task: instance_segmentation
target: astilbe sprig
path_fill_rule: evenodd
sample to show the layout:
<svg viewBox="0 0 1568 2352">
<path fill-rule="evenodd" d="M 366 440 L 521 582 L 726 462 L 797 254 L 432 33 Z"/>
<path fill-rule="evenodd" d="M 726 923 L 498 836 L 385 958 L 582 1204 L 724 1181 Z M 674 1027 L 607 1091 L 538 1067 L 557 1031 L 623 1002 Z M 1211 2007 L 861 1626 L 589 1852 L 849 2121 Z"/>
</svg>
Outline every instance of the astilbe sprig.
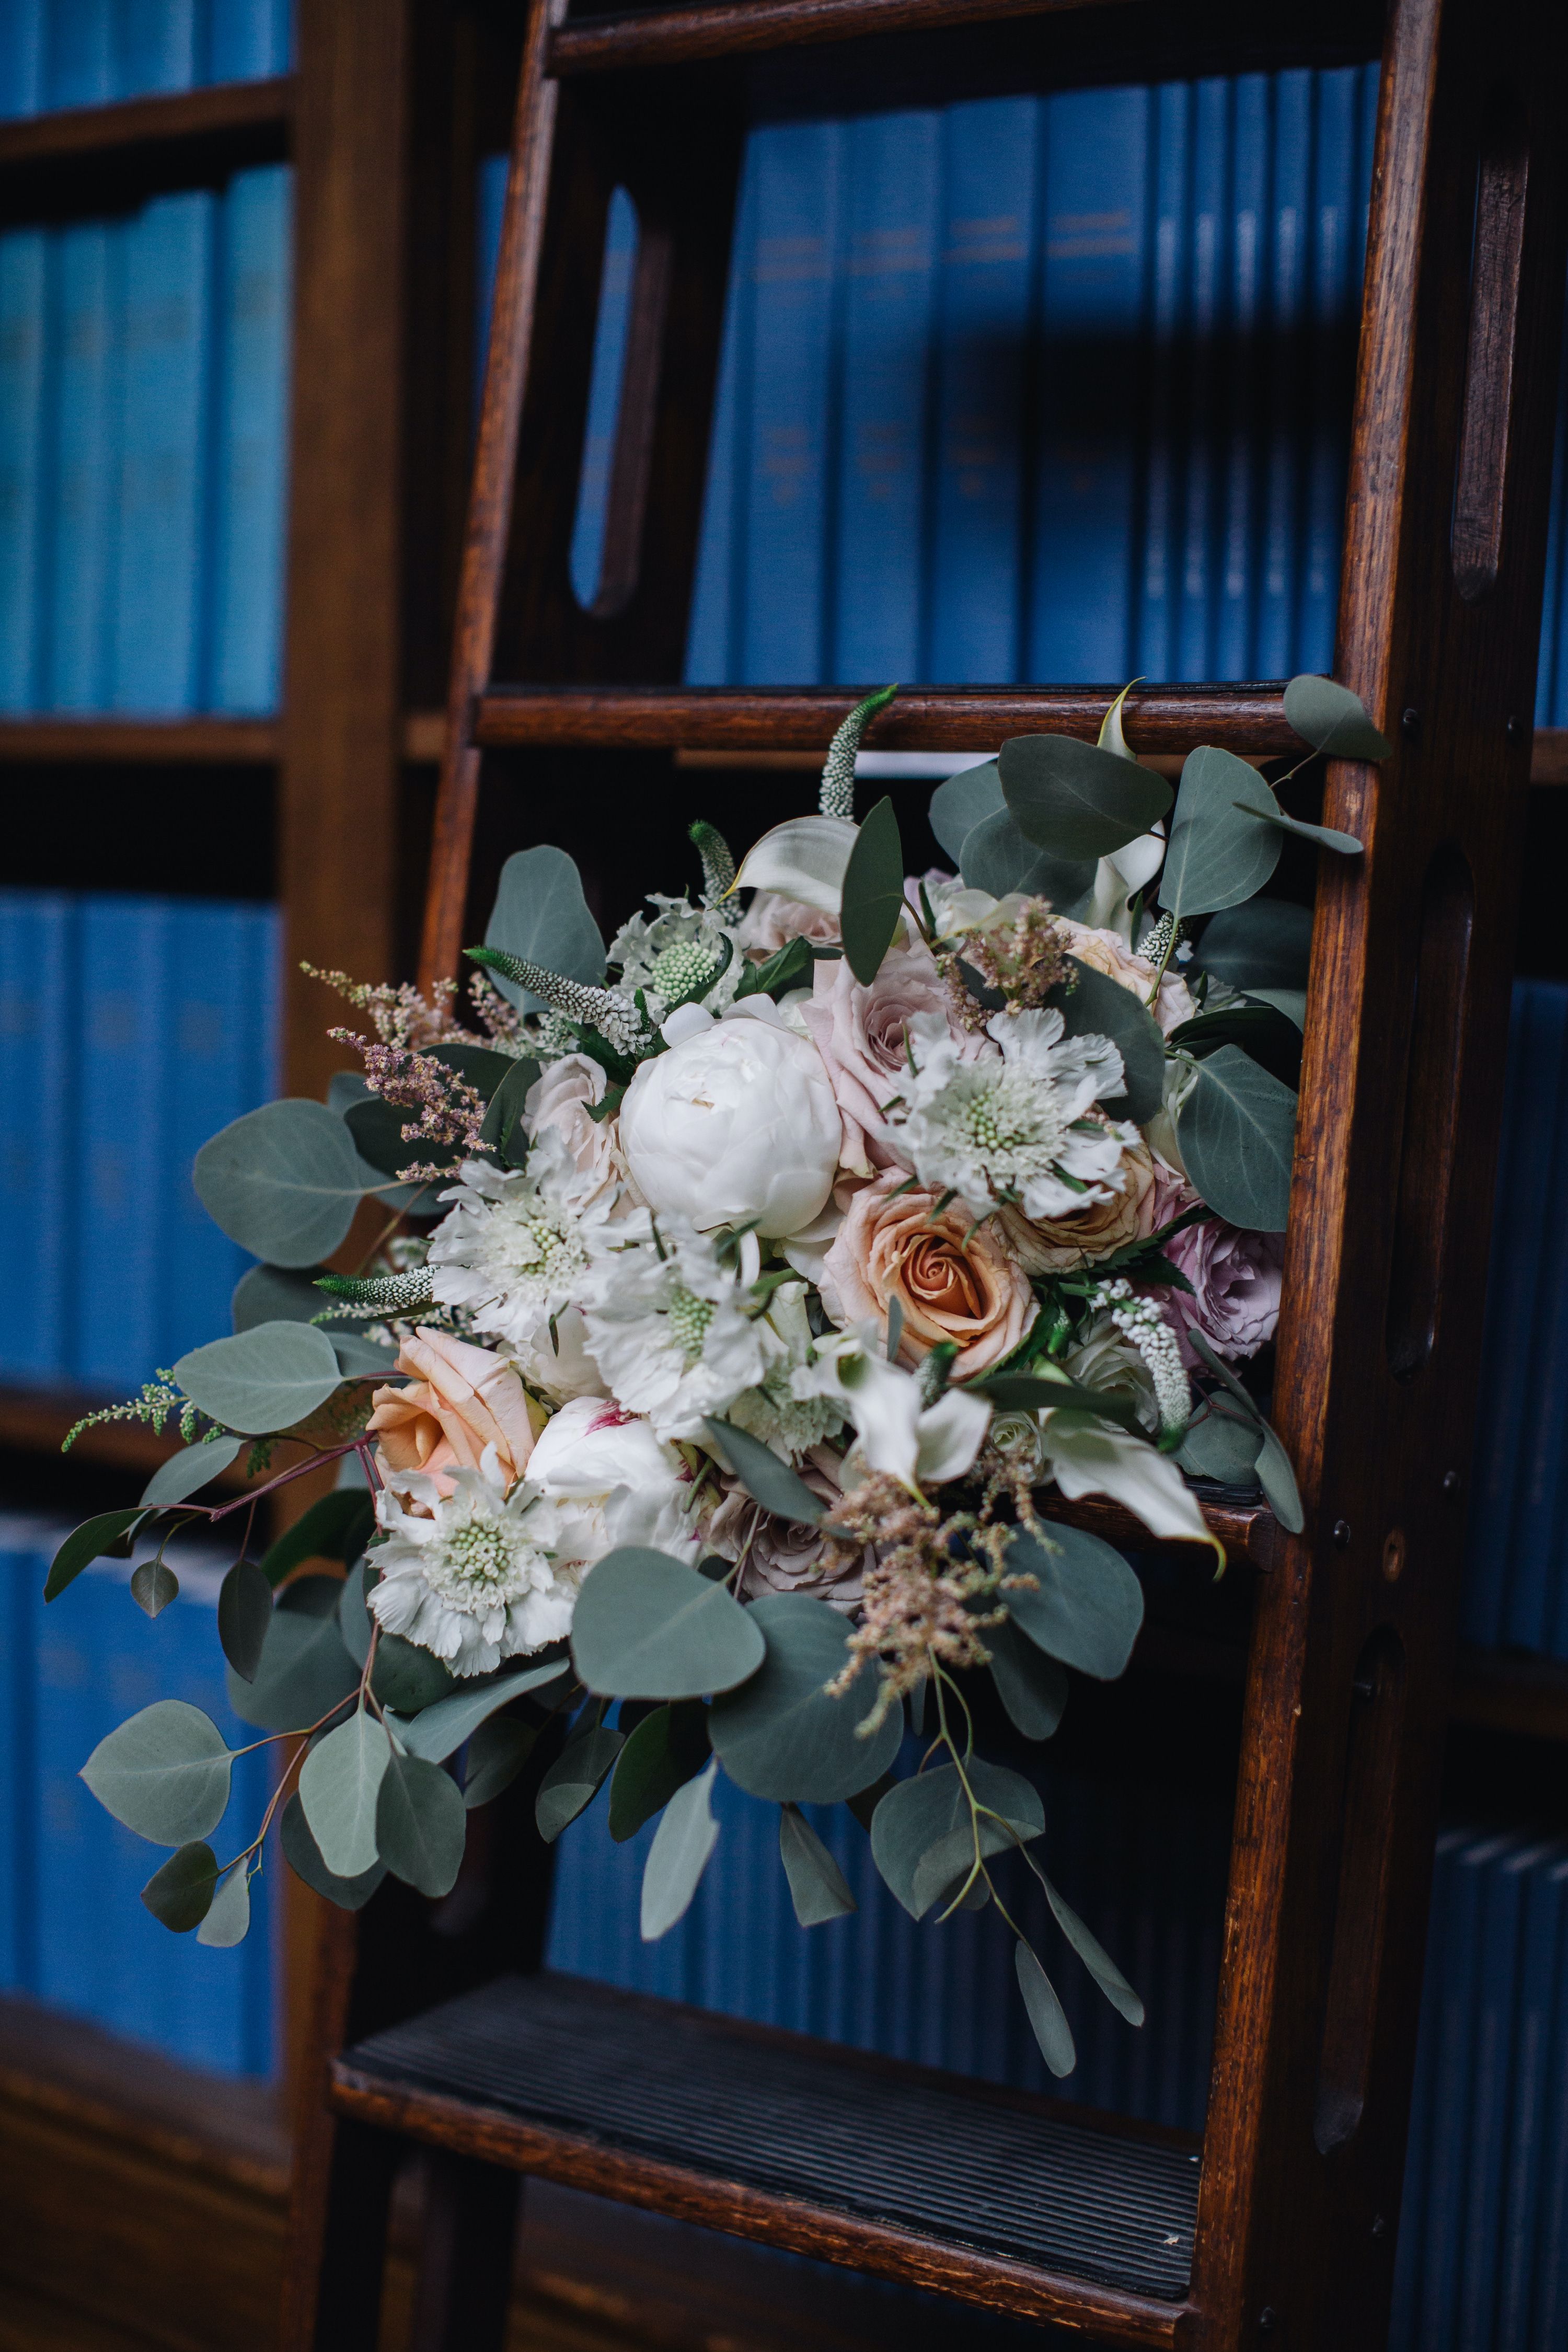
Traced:
<svg viewBox="0 0 1568 2352">
<path fill-rule="evenodd" d="M 892 1706 L 941 1669 L 954 1674 L 989 1663 L 982 1634 L 1008 1613 L 1000 1596 L 1011 1530 L 970 1511 L 944 1515 L 894 1478 L 879 1473 L 843 1496 L 822 1525 L 827 1538 L 822 1567 L 828 1577 L 861 1557 L 867 1545 L 876 1548 L 876 1564 L 864 1574 L 864 1602 L 859 1622 L 847 1636 L 848 1662 L 827 1688 L 837 1696 L 847 1690 L 864 1666 L 875 1663 L 881 1675 L 876 1700 L 858 1727 L 861 1736 L 871 1737 Z"/>
<path fill-rule="evenodd" d="M 995 1003 L 987 1005 L 973 992 L 968 976 L 978 979 L 1007 1013 L 1015 1014 L 1044 1005 L 1053 989 L 1071 984 L 1074 976 L 1068 940 L 1044 898 L 1027 898 L 1011 924 L 963 932 L 944 944 L 937 958 L 938 969 L 948 988 L 958 1019 L 969 1029 L 980 1034 L 998 1009 Z"/>
<path fill-rule="evenodd" d="M 328 1033 L 334 1041 L 353 1045 L 362 1055 L 366 1082 L 372 1092 L 394 1108 L 409 1109 L 416 1114 L 401 1129 L 403 1140 L 468 1151 L 479 1150 L 488 1105 L 482 1095 L 458 1072 L 427 1053 L 366 1038 L 348 1029 L 335 1028 Z M 434 1181 L 449 1171 L 433 1163 L 416 1163 L 396 1172 L 398 1181 Z"/>
</svg>

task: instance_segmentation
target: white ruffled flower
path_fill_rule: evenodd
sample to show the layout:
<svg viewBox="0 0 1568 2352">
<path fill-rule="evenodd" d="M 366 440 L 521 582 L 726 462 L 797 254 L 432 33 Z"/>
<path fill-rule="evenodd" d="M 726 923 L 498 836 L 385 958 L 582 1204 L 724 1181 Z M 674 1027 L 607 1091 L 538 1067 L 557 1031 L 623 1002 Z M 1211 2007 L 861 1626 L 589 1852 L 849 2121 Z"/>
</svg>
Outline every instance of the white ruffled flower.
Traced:
<svg viewBox="0 0 1568 2352">
<path fill-rule="evenodd" d="M 1060 1219 L 1121 1189 L 1121 1152 L 1137 1129 L 1087 1116 L 1100 1096 L 1115 1097 L 1125 1088 L 1121 1056 L 1110 1040 L 1092 1034 L 1066 1038 L 1062 1013 L 1055 1009 L 995 1014 L 987 1027 L 1001 1054 L 981 1061 L 966 1060 L 943 1022 L 923 1014 L 910 1024 L 910 1070 L 886 1131 L 890 1145 L 932 1189 L 956 1193 L 977 1218 L 1005 1202 L 1016 1203 L 1032 1219 Z"/>
<path fill-rule="evenodd" d="M 581 1575 L 607 1551 L 624 1544 L 644 1545 L 696 1559 L 695 1539 L 687 1523 L 694 1490 L 679 1454 L 658 1438 L 648 1422 L 599 1398 L 582 1397 L 566 1403 L 544 1427 L 529 1465 L 529 1480 L 541 1496 L 536 1508 L 560 1570 Z"/>
<path fill-rule="evenodd" d="M 726 1418 L 758 1437 L 786 1461 L 794 1464 L 844 1426 L 845 1412 L 836 1395 L 816 1391 L 805 1398 L 795 1393 L 794 1373 L 809 1366 L 812 1357 L 812 1335 L 806 1307 L 806 1284 L 798 1281 L 782 1284 L 774 1291 L 765 1318 L 784 1350 L 759 1387 L 746 1391 L 731 1406 Z"/>
<path fill-rule="evenodd" d="M 752 1316 L 738 1272 L 721 1261 L 716 1244 L 681 1216 L 643 1225 L 640 1237 L 605 1247 L 595 1260 L 581 1294 L 589 1349 L 614 1396 L 626 1409 L 647 1415 L 658 1438 L 700 1438 L 704 1416 L 723 1413 L 742 1392 L 761 1384 L 784 1347 L 765 1318 Z"/>
<path fill-rule="evenodd" d="M 560 1129 L 546 1127 L 521 1170 L 508 1172 L 483 1161 L 464 1162 L 458 1185 L 441 1196 L 454 1204 L 432 1239 L 428 1258 L 437 1301 L 467 1310 L 475 1329 L 503 1339 L 528 1381 L 550 1396 L 571 1396 L 598 1387 L 597 1372 L 583 1350 L 584 1335 L 573 1304 L 614 1206 L 615 1193 L 607 1189 L 585 1197 L 583 1176 Z"/>
<path fill-rule="evenodd" d="M 460 1677 L 490 1673 L 507 1657 L 539 1650 L 569 1633 L 579 1579 L 554 1561 L 532 1485 L 519 1483 L 509 1497 L 494 1446 L 486 1448 L 479 1468 L 451 1471 L 449 1495 L 423 1473 L 410 1472 L 391 1479 L 377 1498 L 376 1512 L 388 1540 L 373 1554 L 382 1575 L 367 1598 L 382 1628 L 437 1654 Z M 422 1507 L 418 1513 L 404 1509 L 403 1497 Z"/>
</svg>

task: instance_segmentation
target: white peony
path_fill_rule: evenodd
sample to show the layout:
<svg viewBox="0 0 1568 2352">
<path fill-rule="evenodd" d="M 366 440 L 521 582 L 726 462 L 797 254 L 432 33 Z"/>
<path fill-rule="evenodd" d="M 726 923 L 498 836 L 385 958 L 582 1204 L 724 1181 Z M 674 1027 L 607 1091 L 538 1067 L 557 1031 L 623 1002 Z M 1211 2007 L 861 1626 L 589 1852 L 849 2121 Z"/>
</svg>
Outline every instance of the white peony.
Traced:
<svg viewBox="0 0 1568 2352">
<path fill-rule="evenodd" d="M 813 1223 L 826 1203 L 837 1165 L 842 1130 L 833 1088 L 816 1047 L 784 1024 L 770 1001 L 752 997 L 717 1022 L 689 1006 L 668 1024 L 678 1039 L 665 1053 L 641 1064 L 626 1090 L 619 1116 L 620 1148 L 640 1196 L 658 1213 L 679 1214 L 700 1231 L 724 1224 L 752 1224 L 764 1238 L 787 1237 Z"/>
<path fill-rule="evenodd" d="M 956 1194 L 977 1218 L 1005 1203 L 1016 1203 L 1032 1219 L 1061 1219 L 1122 1189 L 1122 1148 L 1138 1138 L 1136 1129 L 1089 1116 L 1098 1097 L 1123 1091 L 1122 1058 L 1110 1040 L 1094 1034 L 1065 1038 L 1062 1014 L 1053 1009 L 994 1016 L 987 1030 L 1002 1049 L 998 1057 L 967 1061 L 942 1020 L 923 1014 L 910 1024 L 910 1070 L 886 1131 L 890 1147 L 931 1189 Z"/>
<path fill-rule="evenodd" d="M 679 1454 L 658 1438 L 647 1420 L 596 1398 L 582 1397 L 566 1403 L 546 1425 L 536 1444 L 537 1474 L 531 1458 L 529 1484 L 539 1492 L 538 1516 L 548 1532 L 558 1568 L 580 1578 L 604 1553 L 622 1543 L 649 1544 L 679 1554 L 693 1541 L 684 1523 L 693 1491 Z"/>
<path fill-rule="evenodd" d="M 487 1447 L 479 1468 L 451 1471 L 449 1494 L 424 1473 L 407 1472 L 391 1478 L 377 1497 L 376 1513 L 388 1539 L 372 1554 L 381 1579 L 368 1592 L 369 1605 L 383 1629 L 436 1654 L 460 1677 L 490 1673 L 508 1656 L 532 1652 L 565 1636 L 570 1629 L 579 1579 L 552 1556 L 552 1528 L 531 1484 L 519 1484 L 509 1496 L 494 1446 Z"/>
<path fill-rule="evenodd" d="M 615 1398 L 626 1409 L 647 1416 L 658 1438 L 700 1439 L 704 1417 L 722 1413 L 743 1391 L 760 1384 L 785 1349 L 767 1320 L 750 1312 L 750 1295 L 736 1268 L 723 1262 L 714 1243 L 681 1216 L 668 1216 L 643 1227 L 643 1237 L 608 1247 L 595 1260 L 582 1295 L 588 1346 Z"/>
</svg>

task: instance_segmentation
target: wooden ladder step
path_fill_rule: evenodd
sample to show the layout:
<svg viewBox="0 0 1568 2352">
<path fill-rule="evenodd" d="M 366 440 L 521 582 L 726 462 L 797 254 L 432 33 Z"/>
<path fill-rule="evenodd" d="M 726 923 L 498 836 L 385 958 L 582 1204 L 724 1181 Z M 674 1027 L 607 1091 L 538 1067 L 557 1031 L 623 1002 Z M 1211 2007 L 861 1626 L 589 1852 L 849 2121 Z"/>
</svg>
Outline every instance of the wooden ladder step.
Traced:
<svg viewBox="0 0 1568 2352">
<path fill-rule="evenodd" d="M 333 2064 L 331 2101 L 342 2114 L 463 2155 L 1031 2317 L 1072 2320 L 1103 2344 L 1173 2346 L 1186 2312 L 1202 2147 L 1192 2136 L 1088 2114 L 1042 2099 L 547 1972 L 503 1978 L 352 2047 Z"/>
<path fill-rule="evenodd" d="M 495 684 L 478 699 L 473 740 L 486 748 L 554 746 L 757 750 L 823 749 L 864 688 L 718 688 L 630 685 Z M 1011 734 L 1048 730 L 1094 740 L 1120 685 L 900 689 L 897 702 L 868 728 L 867 749 L 994 750 Z M 1308 750 L 1283 716 L 1283 683 L 1157 687 L 1130 693 L 1123 712 L 1129 747 L 1142 753 L 1182 753 L 1203 742 L 1256 757 L 1304 752 Z"/>
<path fill-rule="evenodd" d="M 1013 17 L 1125 5 L 1127 0 L 719 0 L 719 4 L 673 7 L 582 18 L 556 28 L 549 47 L 548 71 L 557 77 L 674 65 L 892 33 L 935 30 Z"/>
</svg>

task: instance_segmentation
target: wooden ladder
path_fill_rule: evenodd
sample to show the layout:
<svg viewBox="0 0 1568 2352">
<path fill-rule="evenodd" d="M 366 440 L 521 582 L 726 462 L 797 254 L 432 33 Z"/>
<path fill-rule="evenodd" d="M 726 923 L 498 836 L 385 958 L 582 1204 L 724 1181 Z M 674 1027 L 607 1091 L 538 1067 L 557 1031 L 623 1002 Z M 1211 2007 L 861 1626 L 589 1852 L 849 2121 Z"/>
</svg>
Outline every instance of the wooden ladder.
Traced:
<svg viewBox="0 0 1568 2352">
<path fill-rule="evenodd" d="M 1165 2134 L 539 1974 L 548 1878 L 520 1789 L 478 1817 L 462 1917 L 388 1882 L 363 1920 L 324 1916 L 301 2112 L 284 2343 L 295 2352 L 369 2352 L 375 2341 L 389 2181 L 409 2142 L 432 2152 L 416 2333 L 423 2352 L 501 2344 L 518 2179 L 528 2172 L 1126 2346 L 1376 2347 L 1386 2336 L 1447 1689 L 1453 1656 L 1532 709 L 1568 212 L 1563 136 L 1568 15 L 1558 0 L 1392 0 L 1385 24 L 1360 0 L 734 0 L 605 16 L 531 0 L 461 587 L 422 966 L 426 982 L 458 968 L 485 754 L 825 747 L 851 694 L 685 688 L 679 681 L 692 583 L 738 165 L 753 92 L 816 89 L 822 110 L 1381 56 L 1382 76 L 1335 667 L 1395 745 L 1381 767 L 1331 763 L 1324 820 L 1363 839 L 1363 859 L 1321 861 L 1274 1408 L 1308 1506 L 1299 1538 L 1257 1511 L 1219 1521 L 1253 1600 L 1215 2063 L 1202 2148 Z M 568 571 L 606 209 L 624 184 L 642 225 L 599 600 L 580 610 Z M 1110 687 L 904 691 L 871 738 L 879 748 L 987 748 L 1025 729 L 1095 732 Z M 1126 707 L 1133 748 L 1179 753 L 1204 740 L 1257 755 L 1295 749 L 1278 687 L 1145 688 Z M 967 2210 L 952 2203 L 952 2178 L 985 2183 Z M 496 682 L 498 645 L 524 683 Z"/>
</svg>

